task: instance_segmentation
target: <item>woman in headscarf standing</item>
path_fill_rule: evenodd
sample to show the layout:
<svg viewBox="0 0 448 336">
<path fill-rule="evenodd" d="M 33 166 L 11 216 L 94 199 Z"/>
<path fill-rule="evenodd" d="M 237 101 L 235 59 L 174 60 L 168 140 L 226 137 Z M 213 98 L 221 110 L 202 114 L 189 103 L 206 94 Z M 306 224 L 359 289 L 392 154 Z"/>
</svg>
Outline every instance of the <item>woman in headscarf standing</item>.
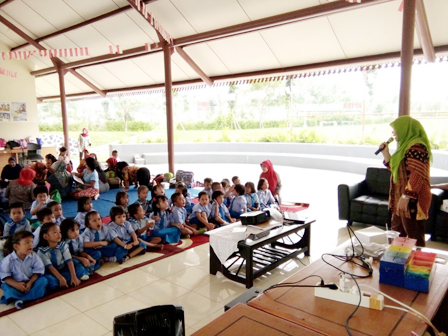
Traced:
<svg viewBox="0 0 448 336">
<path fill-rule="evenodd" d="M 384 148 L 382 151 L 384 158 L 384 163 L 391 172 L 391 179 L 389 197 L 389 208 L 392 212 L 392 217 L 391 224 L 392 230 L 400 232 L 400 236 L 417 239 L 417 246 L 425 246 L 425 241 L 424 237 L 425 229 L 424 223 L 428 216 L 432 196 L 430 188 L 430 163 L 432 159 L 432 155 L 429 141 L 426 133 L 420 122 L 408 116 L 401 116 L 390 124 L 393 129 L 392 133 L 395 139 L 398 143 L 396 151 L 391 157 L 387 144 L 383 143 Z"/>
<path fill-rule="evenodd" d="M 269 160 L 265 160 L 260 164 L 262 171 L 260 175 L 260 179 L 264 178 L 268 181 L 269 187 L 268 187 L 272 194 L 280 204 L 280 192 L 282 187 L 281 182 L 280 176 L 279 175 L 274 169 L 272 162 Z"/>
<path fill-rule="evenodd" d="M 78 148 L 80 160 L 84 159 L 83 158 L 83 154 L 87 147 L 91 145 L 89 134 L 89 132 L 87 128 L 83 128 L 83 132 L 79 135 L 78 142 Z"/>
<path fill-rule="evenodd" d="M 17 165 L 16 160 L 14 157 L 10 157 L 8 161 L 8 165 L 6 165 L 3 169 L 1 173 L 1 186 L 2 188 L 6 188 L 10 181 L 14 180 L 19 178 L 20 170 L 21 172 L 22 168 L 18 163 Z"/>
<path fill-rule="evenodd" d="M 25 209 L 30 209 L 32 202 L 34 198 L 33 194 L 33 190 L 35 186 L 33 180 L 36 174 L 34 170 L 27 168 L 25 168 L 20 171 L 19 178 L 10 182 L 5 192 L 5 196 L 9 199 L 9 205 L 10 205 L 16 202 L 20 202 L 23 203 Z"/>
</svg>

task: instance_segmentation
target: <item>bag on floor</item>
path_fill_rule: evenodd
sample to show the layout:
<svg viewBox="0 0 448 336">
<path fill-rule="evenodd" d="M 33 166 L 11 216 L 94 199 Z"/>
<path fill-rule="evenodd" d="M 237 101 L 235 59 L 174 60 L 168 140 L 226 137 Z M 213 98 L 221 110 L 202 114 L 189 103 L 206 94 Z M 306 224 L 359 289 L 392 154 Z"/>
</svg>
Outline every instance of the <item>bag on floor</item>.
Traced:
<svg viewBox="0 0 448 336">
<path fill-rule="evenodd" d="M 168 172 L 170 173 L 165 173 L 164 175 L 163 182 L 168 182 L 174 177 L 173 173 L 172 173 Z"/>
<path fill-rule="evenodd" d="M 26 140 L 25 139 L 21 139 L 19 140 L 20 148 L 22 149 L 26 149 L 28 146 L 28 144 Z"/>
<path fill-rule="evenodd" d="M 194 178 L 194 173 L 190 171 L 183 171 L 181 178 L 181 181 L 185 183 L 188 189 L 189 188 L 193 188 L 196 186 Z"/>
<path fill-rule="evenodd" d="M 57 203 L 62 203 L 62 198 L 58 189 L 54 189 L 50 194 L 50 198 L 54 201 L 59 202 Z"/>
<path fill-rule="evenodd" d="M 176 182 L 180 182 L 181 181 L 182 175 L 184 172 L 183 170 L 178 170 L 176 173 Z"/>
<path fill-rule="evenodd" d="M 153 185 L 155 186 L 161 183 L 161 181 L 162 183 L 164 179 L 164 175 L 162 174 L 158 174 L 153 180 Z"/>
<path fill-rule="evenodd" d="M 115 189 L 119 188 L 120 184 L 120 179 L 117 177 L 110 177 L 112 178 L 107 178 L 107 182 L 109 185 L 110 189 Z"/>
</svg>

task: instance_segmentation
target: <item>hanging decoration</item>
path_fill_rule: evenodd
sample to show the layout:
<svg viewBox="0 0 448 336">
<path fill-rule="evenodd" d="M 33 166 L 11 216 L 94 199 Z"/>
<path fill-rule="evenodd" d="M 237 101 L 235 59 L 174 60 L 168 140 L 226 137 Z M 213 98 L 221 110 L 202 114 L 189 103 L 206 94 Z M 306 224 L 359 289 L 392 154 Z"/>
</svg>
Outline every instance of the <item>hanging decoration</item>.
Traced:
<svg viewBox="0 0 448 336">
<path fill-rule="evenodd" d="M 0 67 L 0 75 L 1 75 L 13 78 L 17 78 L 17 72 L 6 69 L 2 67 Z"/>
<path fill-rule="evenodd" d="M 85 56 L 89 56 L 88 47 L 82 47 L 80 48 L 72 48 L 54 49 L 42 50 L 22 51 L 18 51 L 0 52 L 0 58 L 3 60 L 20 59 L 18 60 L 27 59 L 32 56 L 51 57 L 49 58 L 56 57 L 72 57 Z"/>
</svg>

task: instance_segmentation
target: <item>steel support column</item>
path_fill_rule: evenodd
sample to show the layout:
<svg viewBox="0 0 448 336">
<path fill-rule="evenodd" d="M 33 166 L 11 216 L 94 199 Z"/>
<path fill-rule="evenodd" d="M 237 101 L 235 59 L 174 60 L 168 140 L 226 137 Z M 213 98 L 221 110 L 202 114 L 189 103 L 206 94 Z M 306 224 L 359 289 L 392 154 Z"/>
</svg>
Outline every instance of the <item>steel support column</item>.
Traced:
<svg viewBox="0 0 448 336">
<path fill-rule="evenodd" d="M 164 45 L 163 49 L 164 55 L 165 82 L 166 104 L 167 130 L 168 159 L 169 168 L 169 172 L 175 173 L 174 150 L 174 132 L 173 113 L 172 90 L 172 82 L 171 59 L 172 47 L 168 43 L 164 41 Z"/>
<path fill-rule="evenodd" d="M 62 69 L 58 66 L 58 73 L 60 92 L 61 109 L 62 117 L 63 128 L 64 138 L 64 143 L 68 153 L 70 153 L 70 146 L 69 139 L 68 124 L 67 109 L 66 102 L 65 81 L 64 77 L 67 71 Z"/>
<path fill-rule="evenodd" d="M 416 0 L 406 0 L 404 3 L 403 13 L 402 36 L 401 61 L 401 81 L 400 86 L 399 109 L 399 116 L 406 115 L 410 115 L 410 99 L 411 87 L 412 71 L 414 48 L 414 37 Z"/>
</svg>

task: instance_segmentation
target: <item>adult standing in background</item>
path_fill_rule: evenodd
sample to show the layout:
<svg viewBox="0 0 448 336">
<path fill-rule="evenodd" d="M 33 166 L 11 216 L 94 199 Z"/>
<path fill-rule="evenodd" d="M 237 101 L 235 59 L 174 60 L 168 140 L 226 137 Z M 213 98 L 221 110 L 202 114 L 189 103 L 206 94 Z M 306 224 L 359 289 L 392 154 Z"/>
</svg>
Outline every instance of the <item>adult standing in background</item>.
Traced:
<svg viewBox="0 0 448 336">
<path fill-rule="evenodd" d="M 280 205 L 280 192 L 282 187 L 281 180 L 279 175 L 275 170 L 271 161 L 269 160 L 265 160 L 260 164 L 262 171 L 260 175 L 260 179 L 264 178 L 268 181 L 269 187 L 269 189 L 274 197 L 278 202 Z"/>
<path fill-rule="evenodd" d="M 8 165 L 4 166 L 4 167 L 1 173 L 1 187 L 5 189 L 8 185 L 10 181 L 14 180 L 19 178 L 19 174 L 22 169 L 21 165 L 20 165 L 16 163 L 16 159 L 14 157 L 10 157 L 8 161 Z"/>
<path fill-rule="evenodd" d="M 89 132 L 87 128 L 83 128 L 83 132 L 79 135 L 78 142 L 78 148 L 80 160 L 82 160 L 84 151 L 86 150 L 88 146 L 91 146 L 90 138 L 89 136 Z"/>
<path fill-rule="evenodd" d="M 417 239 L 417 246 L 425 246 L 425 241 L 424 237 L 425 229 L 425 221 L 428 217 L 429 210 L 432 196 L 430 188 L 430 163 L 432 156 L 429 140 L 425 131 L 420 122 L 408 116 L 401 116 L 390 124 L 393 129 L 392 133 L 398 144 L 396 152 L 391 156 L 389 152 L 388 146 L 385 142 L 381 146 L 385 164 L 391 172 L 391 179 L 389 197 L 389 208 L 392 212 L 392 217 L 391 224 L 392 230 L 400 232 L 400 236 Z"/>
</svg>

